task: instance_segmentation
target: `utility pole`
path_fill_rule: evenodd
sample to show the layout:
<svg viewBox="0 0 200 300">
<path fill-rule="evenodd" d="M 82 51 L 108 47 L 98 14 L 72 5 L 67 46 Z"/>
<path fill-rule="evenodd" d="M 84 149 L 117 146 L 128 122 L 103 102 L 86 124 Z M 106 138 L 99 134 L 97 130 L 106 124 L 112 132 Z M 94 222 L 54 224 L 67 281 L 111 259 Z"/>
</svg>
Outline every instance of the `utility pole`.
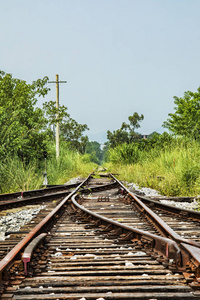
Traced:
<svg viewBox="0 0 200 300">
<path fill-rule="evenodd" d="M 56 83 L 56 111 L 57 109 L 56 117 L 57 121 L 56 126 L 56 157 L 58 160 L 59 156 L 59 83 L 67 83 L 67 81 L 59 81 L 59 76 L 60 75 L 56 74 L 56 81 L 49 81 L 49 83 Z"/>
</svg>

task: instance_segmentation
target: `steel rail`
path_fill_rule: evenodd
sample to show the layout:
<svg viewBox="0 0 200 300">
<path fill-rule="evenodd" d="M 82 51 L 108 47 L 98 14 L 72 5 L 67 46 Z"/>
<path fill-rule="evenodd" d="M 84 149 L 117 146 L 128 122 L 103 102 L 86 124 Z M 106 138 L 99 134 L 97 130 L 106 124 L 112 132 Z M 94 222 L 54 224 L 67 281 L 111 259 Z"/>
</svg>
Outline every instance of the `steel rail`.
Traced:
<svg viewBox="0 0 200 300">
<path fill-rule="evenodd" d="M 151 242 L 151 239 L 142 237 L 141 241 L 137 241 L 136 238 L 132 239 L 134 234 L 123 229 L 117 228 L 110 232 L 109 228 L 116 227 L 112 224 L 108 225 L 103 221 L 97 221 L 80 209 L 75 208 L 71 200 L 65 206 L 64 213 L 54 226 L 50 236 L 48 236 L 44 243 L 34 254 L 31 259 L 30 266 L 30 278 L 24 278 L 22 267 L 22 262 L 18 262 L 11 270 L 10 277 L 12 276 L 10 284 L 2 296 L 19 299 L 52 299 L 80 298 L 95 299 L 99 298 L 110 299 L 149 299 L 153 297 L 157 299 L 182 298 L 190 300 L 198 295 L 198 291 L 193 291 L 187 286 L 183 276 L 175 269 L 174 262 L 171 266 L 171 260 L 166 258 L 155 251 L 146 241 Z M 136 228 L 143 226 L 139 220 L 141 216 L 136 215 L 130 211 L 130 206 L 125 206 L 118 195 L 117 189 L 99 192 L 100 197 L 94 197 L 91 189 L 91 198 L 84 194 L 78 192 L 80 204 L 84 205 L 89 209 L 110 218 L 114 215 L 116 219 L 122 217 L 127 224 L 131 221 L 131 216 L 134 216 L 134 221 Z M 109 195 L 109 203 L 104 204 L 99 202 L 99 198 L 105 198 Z M 95 179 L 88 182 L 89 187 L 97 181 Z M 194 276 L 188 279 L 188 283 L 194 280 Z M 99 223 L 103 224 L 100 228 L 96 227 Z M 119 242 L 116 240 L 113 244 L 113 239 L 118 238 Z M 150 227 L 145 224 L 145 230 Z M 120 234 L 119 239 L 116 233 Z M 104 211 L 99 210 L 104 207 Z M 94 196 L 98 195 L 94 192 Z M 122 212 L 124 216 L 120 216 Z"/>
<path fill-rule="evenodd" d="M 200 277 L 200 244 L 195 242 L 188 239 L 183 238 L 175 232 L 158 216 L 140 200 L 131 192 L 118 180 L 111 174 L 110 174 L 113 179 L 117 181 L 122 188 L 127 192 L 130 197 L 134 199 L 135 203 L 137 203 L 137 206 L 140 210 L 143 213 L 155 224 L 156 224 L 158 228 L 170 238 L 174 240 L 178 245 L 181 250 L 182 261 L 182 265 L 186 267 L 188 260 L 188 259 L 192 259 L 195 266 L 196 277 Z"/>
<path fill-rule="evenodd" d="M 26 276 L 28 273 L 28 264 L 30 261 L 32 256 L 35 249 L 47 235 L 47 233 L 42 233 L 39 235 L 30 242 L 26 248 L 22 256 L 23 264 L 24 262 L 24 272 Z"/>
<path fill-rule="evenodd" d="M 153 200 L 154 199 L 148 199 L 148 198 L 143 196 L 137 195 L 137 197 L 143 201 L 143 202 L 166 211 L 172 213 L 179 215 L 188 219 L 197 220 L 195 221 L 200 221 L 200 212 L 188 209 L 182 208 L 168 204 L 161 203 L 161 202 Z"/>
<path fill-rule="evenodd" d="M 13 248 L 0 262 L 0 279 L 1 279 L 3 271 L 7 268 L 12 265 L 12 262 L 19 253 L 24 249 L 27 244 L 31 242 L 33 238 L 34 238 L 39 234 L 45 231 L 42 229 L 50 222 L 59 211 L 74 194 L 85 185 L 87 185 L 88 180 L 92 177 L 93 173 L 92 173 L 83 181 L 68 195 L 63 199 L 57 207 L 53 210 L 37 225 Z M 102 188 L 104 188 L 104 189 L 109 187 L 113 188 L 116 184 L 116 182 L 102 186 L 95 187 L 88 189 L 82 189 L 87 192 L 91 192 L 91 189 L 98 190 Z M 50 197 L 54 196 L 55 195 L 50 194 L 52 195 L 46 195 Z"/>
<path fill-rule="evenodd" d="M 20 206 L 27 205 L 30 203 L 34 202 L 34 204 L 35 204 L 42 201 L 47 201 L 52 199 L 53 196 L 55 200 L 56 199 L 57 199 L 67 195 L 68 194 L 70 194 L 70 191 L 66 190 L 66 191 L 59 192 L 51 194 L 41 195 L 43 196 L 38 196 L 27 198 L 25 198 L 17 200 L 11 200 L 7 202 L 3 203 L 0 202 L 0 210 L 6 209 L 10 207 L 10 206 L 14 207 L 14 205 Z"/>
<path fill-rule="evenodd" d="M 198 270 L 200 265 L 200 250 L 197 248 L 195 248 L 195 254 L 193 250 L 194 242 L 192 245 L 186 239 L 180 238 L 179 240 L 179 235 L 175 234 L 178 236 L 179 245 L 174 241 L 167 237 L 162 237 L 122 224 L 89 211 L 81 205 L 77 203 L 75 204 L 75 195 L 80 188 L 84 186 L 87 182 L 91 176 L 91 173 L 81 184 L 64 199 L 62 200 L 60 204 L 39 223 L 25 238 L 8 253 L 0 263 L 0 274 L 9 266 L 13 263 L 12 262 L 19 252 L 38 234 L 42 232 L 42 230 L 47 224 L 55 215 L 69 199 L 73 196 L 72 200 L 74 204 L 80 209 L 91 215 L 96 219 L 101 219 L 103 222 L 112 224 L 113 228 L 119 227 L 123 229 L 126 233 L 131 232 L 132 236 L 132 239 L 140 240 L 145 239 L 149 241 L 155 250 L 161 253 L 168 258 L 172 258 L 176 264 L 177 268 L 181 268 L 184 263 L 185 266 L 187 259 L 188 261 L 188 256 L 192 256 L 194 260 Z M 115 181 L 112 185 L 106 185 L 115 187 L 116 183 L 124 189 L 135 201 L 137 197 L 133 194 L 117 180 L 114 176 L 110 175 Z M 143 209 L 151 215 L 151 213 L 158 218 L 157 221 L 162 220 L 161 224 L 164 228 L 166 224 L 169 228 L 169 234 L 172 229 L 161 219 L 155 214 L 143 203 Z M 98 189 L 94 187 L 94 188 L 85 189 L 87 192 Z M 99 185 L 98 190 L 102 187 Z M 138 198 L 137 200 L 141 202 Z"/>
<path fill-rule="evenodd" d="M 178 243 L 183 243 L 188 244 L 195 247 L 200 248 L 200 244 L 196 242 L 189 239 L 185 239 L 183 238 L 177 233 L 164 221 L 155 213 L 140 200 L 135 194 L 131 192 L 118 180 L 111 174 L 111 177 L 118 182 L 119 185 L 127 192 L 129 196 L 134 199 L 135 203 L 136 203 L 139 210 L 154 223 L 157 227 L 167 238 L 171 238 L 172 239 Z"/>
<path fill-rule="evenodd" d="M 60 185 L 46 188 L 42 189 L 15 192 L 13 193 L 0 194 L 0 204 L 1 206 L 1 201 L 8 201 L 8 203 L 15 202 L 17 203 L 20 202 L 20 199 L 24 199 L 23 200 L 27 199 L 31 197 L 40 197 L 44 195 L 52 194 L 52 193 L 65 191 L 69 189 L 77 187 L 80 183 L 75 183 L 77 184 L 64 185 Z M 14 199 L 18 198 L 17 199 L 17 200 Z"/>
<path fill-rule="evenodd" d="M 53 187 L 47 189 L 43 189 L 28 191 L 22 192 L 24 196 L 20 199 L 15 200 L 12 198 L 14 200 L 8 200 L 8 202 L 5 202 L 1 203 L 1 196 L 4 197 L 4 196 L 9 198 L 13 195 L 17 196 L 16 195 L 20 196 L 21 194 L 20 192 L 8 194 L 1 194 L 0 197 L 0 210 L 6 209 L 11 206 L 15 205 L 19 206 L 26 205 L 33 202 L 36 203 L 42 201 L 47 201 L 52 198 L 52 196 L 55 198 L 59 198 L 63 196 L 65 196 L 70 193 L 69 189 L 76 187 L 80 184 L 81 183 L 77 184 L 65 185 Z M 110 184 L 107 185 L 109 188 L 111 184 L 114 187 L 119 184 L 115 182 Z M 90 189 L 85 188 L 85 192 L 90 192 Z M 30 197 L 33 193 L 35 197 Z M 100 187 L 96 187 L 97 191 Z M 40 194 L 44 194 L 45 195 L 40 195 Z"/>
<path fill-rule="evenodd" d="M 84 192 L 85 193 L 91 193 L 91 189 L 93 192 L 101 190 L 101 186 L 103 190 L 104 189 L 108 188 L 110 189 L 118 187 L 118 183 L 115 181 L 113 182 L 105 185 L 93 187 L 88 188 L 83 186 Z"/>
<path fill-rule="evenodd" d="M 153 248 L 160 254 L 160 253 L 167 258 L 166 262 L 170 261 L 170 265 L 173 261 L 179 271 L 186 272 L 187 262 L 192 262 L 196 267 L 195 271 L 196 279 L 200 279 L 200 270 L 199 266 L 200 258 L 200 254 L 199 249 L 190 245 L 186 244 L 185 245 L 182 241 L 179 245 L 174 241 L 168 238 L 155 235 L 126 225 L 118 222 L 111 219 L 106 218 L 100 215 L 90 211 L 76 201 L 76 198 L 81 197 L 80 192 L 80 187 L 89 180 L 90 176 L 82 183 L 55 208 L 43 221 L 38 224 L 35 228 L 45 220 L 49 216 L 56 210 L 55 215 L 62 209 L 61 203 L 65 204 L 72 197 L 72 202 L 78 209 L 78 214 L 84 218 L 88 214 L 93 217 L 85 218 L 88 220 L 92 219 L 97 222 L 92 223 L 93 225 L 98 224 L 104 224 L 107 231 L 121 227 L 121 230 L 115 230 L 119 232 L 121 236 L 119 240 L 123 240 L 123 237 L 126 236 L 128 240 L 134 242 L 137 240 L 141 240 L 141 243 L 151 249 L 150 253 Z M 45 225 L 39 229 L 37 233 L 38 233 L 42 230 L 47 230 L 47 228 L 43 229 Z M 86 192 L 90 192 L 96 189 L 91 187 Z M 81 193 L 85 193 L 85 190 L 81 190 Z M 79 210 L 83 211 L 83 214 L 79 212 Z M 156 254 L 157 257 L 161 257 L 160 256 Z M 25 247 L 22 247 L 22 249 L 24 250 Z M 31 237 L 30 241 L 33 240 Z M 52 216 L 49 220 L 53 218 Z M 98 189 L 102 187 L 98 187 Z"/>
<path fill-rule="evenodd" d="M 41 232 L 40 232 L 47 224 L 65 204 L 80 188 L 83 185 L 88 181 L 91 176 L 90 174 L 85 180 L 68 195 L 61 202 L 58 206 L 54 209 L 37 225 L 11 250 L 0 262 L 0 273 L 2 276 L 3 271 L 8 267 L 12 265 L 12 263 L 15 258 L 34 237 Z"/>
<path fill-rule="evenodd" d="M 168 238 L 158 236 L 123 224 L 118 222 L 111 219 L 106 218 L 87 209 L 82 205 L 77 202 L 75 198 L 80 195 L 77 194 L 72 195 L 72 202 L 77 208 L 96 219 L 106 223 L 107 224 L 112 224 L 114 228 L 108 228 L 111 230 L 117 227 L 124 229 L 127 234 L 131 232 L 132 236 L 129 236 L 129 240 L 135 240 L 133 239 L 141 240 L 143 239 L 151 243 L 151 247 L 155 249 L 159 253 L 160 253 L 168 259 L 172 259 L 176 267 L 179 271 L 187 273 L 187 268 L 192 265 L 191 269 L 194 271 L 196 279 L 200 278 L 200 249 L 196 247 L 183 242 L 177 244 L 177 242 L 172 240 Z"/>
<path fill-rule="evenodd" d="M 149 241 L 153 241 L 153 245 L 154 249 L 161 253 L 168 258 L 173 259 L 177 265 L 180 265 L 181 259 L 181 252 L 176 242 L 170 239 L 152 234 L 142 230 L 133 228 L 133 227 L 126 225 L 123 224 L 108 218 L 106 218 L 85 208 L 84 206 L 79 204 L 75 198 L 79 195 L 75 193 L 72 197 L 72 203 L 78 208 L 91 216 L 95 219 L 100 220 L 106 223 L 107 224 L 111 224 L 115 227 L 124 229 L 126 232 L 130 232 L 134 235 L 130 238 L 132 239 L 136 238 L 138 240 L 142 240 L 140 239 L 145 238 Z"/>
</svg>

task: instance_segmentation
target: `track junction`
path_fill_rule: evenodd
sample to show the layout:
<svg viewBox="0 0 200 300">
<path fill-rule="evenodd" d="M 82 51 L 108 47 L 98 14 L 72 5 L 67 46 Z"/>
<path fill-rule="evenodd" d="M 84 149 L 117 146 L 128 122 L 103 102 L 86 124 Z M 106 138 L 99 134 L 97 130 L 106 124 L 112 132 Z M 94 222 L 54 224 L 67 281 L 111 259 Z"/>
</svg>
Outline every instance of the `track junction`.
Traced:
<svg viewBox="0 0 200 300">
<path fill-rule="evenodd" d="M 0 254 L 2 259 L 0 263 L 1 285 L 1 299 L 128 299 L 200 299 L 200 213 L 162 204 L 158 201 L 148 199 L 130 192 L 123 184 L 112 175 L 93 174 L 78 185 L 53 187 L 36 191 L 3 195 L 0 199 L 3 209 L 28 203 L 41 203 L 46 205 L 35 218 L 18 232 L 11 233 L 10 238 L 0 243 Z"/>
</svg>

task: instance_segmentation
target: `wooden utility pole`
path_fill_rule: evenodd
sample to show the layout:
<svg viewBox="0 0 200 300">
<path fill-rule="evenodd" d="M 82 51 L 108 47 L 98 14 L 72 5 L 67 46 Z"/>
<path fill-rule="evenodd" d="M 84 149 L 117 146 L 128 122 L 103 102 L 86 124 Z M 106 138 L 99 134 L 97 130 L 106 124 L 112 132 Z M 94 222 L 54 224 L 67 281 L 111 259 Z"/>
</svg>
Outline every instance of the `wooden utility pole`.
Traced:
<svg viewBox="0 0 200 300">
<path fill-rule="evenodd" d="M 59 158 L 59 83 L 67 83 L 67 81 L 59 81 L 59 76 L 60 75 L 56 74 L 56 81 L 49 81 L 49 83 L 56 83 L 56 107 L 57 111 L 56 116 L 57 121 L 56 126 L 56 158 Z"/>
</svg>

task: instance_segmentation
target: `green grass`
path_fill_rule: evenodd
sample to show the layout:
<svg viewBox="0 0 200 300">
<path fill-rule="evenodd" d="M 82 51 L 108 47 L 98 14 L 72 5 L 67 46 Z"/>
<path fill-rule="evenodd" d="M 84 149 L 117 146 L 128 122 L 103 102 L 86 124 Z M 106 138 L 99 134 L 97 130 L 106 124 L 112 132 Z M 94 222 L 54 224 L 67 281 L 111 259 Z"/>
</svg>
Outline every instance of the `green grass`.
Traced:
<svg viewBox="0 0 200 300">
<path fill-rule="evenodd" d="M 7 157 L 0 165 L 0 193 L 10 193 L 12 192 L 29 190 L 41 188 L 43 183 L 43 172 L 45 171 L 44 162 L 33 162 L 25 163 L 20 160 L 17 155 L 13 157 Z M 55 147 L 52 145 L 48 152 L 49 154 L 46 160 L 48 184 L 62 184 L 66 182 L 70 179 L 74 177 L 84 177 L 88 176 L 92 172 L 93 172 L 97 165 L 91 162 L 89 155 L 81 155 L 80 153 L 69 150 L 62 145 L 61 146 L 59 159 L 56 159 Z"/>
<path fill-rule="evenodd" d="M 42 173 L 38 172 L 37 165 L 36 163 L 32 162 L 28 163 L 30 164 L 25 164 L 16 156 L 12 157 L 7 157 L 3 163 L 1 163 L 0 168 L 0 182 L 1 180 L 0 191 L 2 193 L 8 193 L 18 191 L 23 191 L 27 190 L 38 189 L 42 184 L 42 182 L 43 178 Z"/>
<path fill-rule="evenodd" d="M 96 164 L 91 162 L 90 159 L 89 155 L 85 154 L 83 155 L 77 152 L 72 151 L 70 150 L 66 150 L 62 148 L 60 152 L 59 160 L 58 158 L 57 160 L 54 154 L 51 159 L 47 161 L 47 173 L 48 183 L 51 184 L 62 184 L 68 181 L 70 178 L 79 176 L 81 177 L 85 177 L 89 175 L 89 173 L 93 172 L 97 165 Z"/>
<path fill-rule="evenodd" d="M 127 163 L 125 159 L 120 157 L 120 153 L 122 146 L 120 146 L 120 152 L 117 148 L 111 151 L 111 159 L 109 164 L 107 164 L 108 170 L 120 174 L 120 179 L 136 183 L 142 186 L 150 187 L 158 190 L 161 194 L 171 196 L 195 196 L 200 194 L 200 146 L 198 142 L 194 141 L 187 142 L 180 140 L 176 140 L 175 142 L 163 148 L 156 147 L 147 152 L 143 151 L 137 156 L 137 160 L 134 157 L 135 163 Z M 113 160 L 114 154 L 118 159 Z"/>
</svg>

